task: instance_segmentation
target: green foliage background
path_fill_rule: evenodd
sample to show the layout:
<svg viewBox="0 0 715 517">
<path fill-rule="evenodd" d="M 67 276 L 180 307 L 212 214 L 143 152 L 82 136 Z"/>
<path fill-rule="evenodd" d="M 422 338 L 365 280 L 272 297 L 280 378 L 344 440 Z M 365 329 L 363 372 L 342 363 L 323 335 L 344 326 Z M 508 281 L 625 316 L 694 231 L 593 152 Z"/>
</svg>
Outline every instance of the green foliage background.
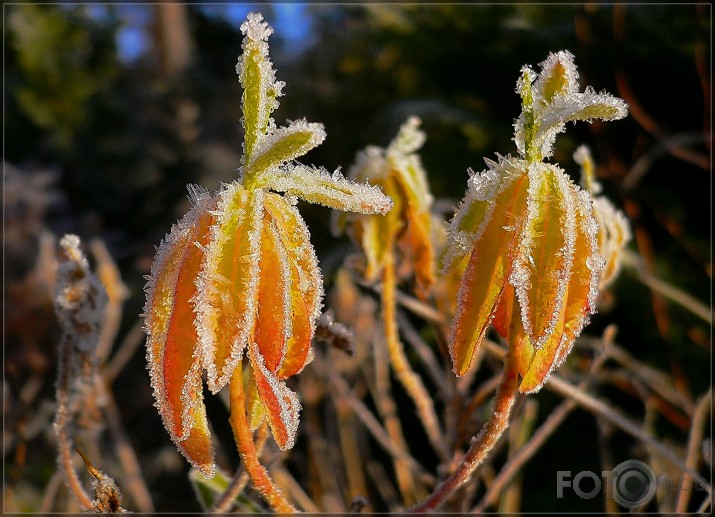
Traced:
<svg viewBox="0 0 715 517">
<path fill-rule="evenodd" d="M 447 218 L 466 187 L 467 169 L 482 170 L 484 157 L 514 153 L 512 121 L 520 111 L 514 88 L 521 65 L 541 63 L 549 51 L 567 49 L 574 53 L 583 82 L 625 98 L 631 105 L 631 117 L 615 123 L 575 126 L 558 139 L 554 161 L 578 177 L 571 154 L 582 142 L 591 145 L 605 191 L 617 206 L 626 208 L 637 236 L 630 249 L 646 257 L 654 274 L 710 306 L 712 283 L 711 242 L 711 5 L 532 5 L 528 4 L 442 5 L 314 5 L 305 7 L 313 23 L 307 48 L 297 53 L 277 29 L 270 42 L 278 79 L 287 83 L 276 120 L 303 117 L 326 125 L 328 140 L 305 158 L 306 162 L 347 171 L 357 151 L 370 144 L 386 145 L 409 114 L 421 116 L 428 140 L 421 153 L 437 203 Z M 134 14 L 117 5 L 107 5 L 102 16 L 90 16 L 90 6 L 4 5 L 4 160 L 26 193 L 31 189 L 39 195 L 22 197 L 11 189 L 4 200 L 6 276 L 4 298 L 22 306 L 10 289 L 32 267 L 40 228 L 105 239 L 132 293 L 124 309 L 127 328 L 142 310 L 144 278 L 157 243 L 187 207 L 186 183 L 199 183 L 211 190 L 235 178 L 242 137 L 239 120 L 241 92 L 234 69 L 242 41 L 238 26 L 218 7 L 210 14 L 198 5 L 186 5 L 187 31 L 192 47 L 189 61 L 174 74 L 163 66 L 172 49 L 160 46 L 157 6 L 136 6 L 146 17 L 147 51 L 138 59 L 127 63 L 117 54 L 116 35 Z M 672 374 L 688 393 L 701 393 L 710 383 L 711 328 L 679 306 L 656 300 L 628 269 L 613 289 L 611 303 L 595 317 L 587 332 L 596 336 L 609 322 L 619 325 L 618 341 L 637 357 Z M 527 469 L 525 495 L 532 511 L 584 509 L 584 501 L 553 501 L 553 470 L 597 470 L 592 421 L 574 415 Z M 27 326 L 38 316 L 17 310 L 5 319 L 5 389 L 18 390 L 34 372 L 46 376 L 40 392 L 52 398 L 53 328 L 28 336 Z M 143 355 L 138 353 L 114 385 L 131 440 L 147 463 L 168 440 L 153 409 Z M 301 208 L 310 227 L 327 283 L 351 245 L 329 237 L 328 210 L 306 205 Z M 12 451 L 5 451 L 6 476 L 43 486 L 55 462 L 47 445 L 37 448 L 22 466 L 13 460 Z M 151 489 L 163 511 L 197 507 L 183 474 L 154 481 Z M 38 226 L 15 231 L 27 224 L 28 203 L 40 203 Z M 276 5 L 256 5 L 271 24 Z M 542 393 L 542 420 L 556 401 Z M 37 182 L 39 171 L 50 170 L 54 181 Z M 663 420 L 660 429 L 667 436 L 674 424 Z M 635 398 L 631 405 L 636 418 L 642 410 Z M 635 170 L 643 173 L 631 188 Z"/>
</svg>

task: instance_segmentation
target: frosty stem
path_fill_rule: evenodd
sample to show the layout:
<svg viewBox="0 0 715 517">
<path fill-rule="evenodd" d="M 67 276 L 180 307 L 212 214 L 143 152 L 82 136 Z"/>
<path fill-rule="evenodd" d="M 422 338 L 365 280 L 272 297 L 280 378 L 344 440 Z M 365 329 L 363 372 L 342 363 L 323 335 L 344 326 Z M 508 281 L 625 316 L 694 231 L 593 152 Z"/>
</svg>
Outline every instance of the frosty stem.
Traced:
<svg viewBox="0 0 715 517">
<path fill-rule="evenodd" d="M 250 428 L 246 411 L 242 369 L 242 365 L 240 361 L 234 370 L 230 383 L 230 422 L 239 453 L 245 469 L 252 481 L 254 486 L 261 494 L 275 512 L 282 513 L 294 513 L 298 510 L 287 501 L 282 493 L 271 478 L 264 466 L 259 461 L 253 438 L 253 434 Z"/>
<path fill-rule="evenodd" d="M 501 381 L 497 391 L 490 418 L 478 435 L 473 438 L 469 449 L 455 471 L 446 479 L 423 501 L 409 509 L 408 512 L 422 513 L 435 509 L 467 481 L 493 448 L 504 431 L 508 426 L 509 418 L 517 393 L 519 375 L 511 354 L 507 354 Z"/>
<path fill-rule="evenodd" d="M 57 405 L 57 410 L 54 422 L 54 428 L 58 438 L 58 464 L 65 474 L 65 481 L 67 486 L 85 510 L 92 510 L 91 498 L 84 489 L 74 466 L 72 459 L 74 450 L 72 438 L 68 430 L 71 416 L 69 412 L 70 399 L 71 363 L 74 352 L 71 336 L 65 331 L 60 346 L 60 355 L 58 363 L 58 375 L 56 395 Z"/>
</svg>

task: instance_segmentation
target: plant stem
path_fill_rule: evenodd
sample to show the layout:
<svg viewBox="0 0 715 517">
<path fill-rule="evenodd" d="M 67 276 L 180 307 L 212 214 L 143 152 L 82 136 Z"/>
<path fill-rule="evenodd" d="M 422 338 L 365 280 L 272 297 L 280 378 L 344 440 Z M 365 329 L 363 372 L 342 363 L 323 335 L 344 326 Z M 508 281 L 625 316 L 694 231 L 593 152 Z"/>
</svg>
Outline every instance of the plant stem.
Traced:
<svg viewBox="0 0 715 517">
<path fill-rule="evenodd" d="M 85 510 L 92 510 L 92 499 L 84 489 L 74 466 L 72 457 L 74 452 L 73 441 L 68 429 L 71 417 L 69 413 L 71 372 L 74 350 L 71 335 L 67 332 L 63 332 L 62 340 L 59 349 L 58 372 L 56 393 L 57 409 L 53 426 L 58 438 L 58 464 L 64 473 L 66 485 L 74 495 Z"/>
<path fill-rule="evenodd" d="M 260 463 L 246 412 L 243 382 L 242 362 L 240 360 L 234 370 L 230 383 L 230 422 L 239 453 L 245 469 L 252 481 L 255 487 L 274 511 L 281 513 L 296 513 L 297 509 L 287 501 L 282 493 L 273 481 L 264 466 Z"/>
<path fill-rule="evenodd" d="M 510 413 L 517 395 L 518 383 L 518 372 L 510 354 L 507 354 L 501 381 L 497 391 L 490 417 L 478 435 L 473 438 L 469 449 L 455 471 L 434 490 L 431 495 L 417 505 L 409 509 L 408 512 L 422 513 L 435 509 L 450 496 L 456 492 L 470 477 L 487 456 L 508 426 Z"/>
<path fill-rule="evenodd" d="M 216 499 L 213 505 L 208 511 L 208 513 L 226 513 L 230 511 L 235 500 L 248 482 L 248 475 L 245 469 L 239 466 L 225 491 Z M 269 433 L 268 429 L 268 425 L 265 421 L 258 430 L 256 444 L 257 455 L 260 455 Z"/>
<path fill-rule="evenodd" d="M 700 453 L 700 447 L 703 442 L 707 421 L 707 417 L 711 410 L 712 398 L 712 392 L 709 388 L 708 391 L 700 398 L 693 416 L 686 458 L 686 466 L 693 470 L 697 470 Z M 679 492 L 675 511 L 678 513 L 686 513 L 688 505 L 693 489 L 693 478 L 686 472 L 684 472 L 681 479 Z"/>
<path fill-rule="evenodd" d="M 393 252 L 386 252 L 383 278 L 382 301 L 382 310 L 384 329 L 391 365 L 396 376 L 416 405 L 418 414 L 433 447 L 443 461 L 449 462 L 450 452 L 444 440 L 444 436 L 437 417 L 432 400 L 420 378 L 412 369 L 408 361 L 399 338 L 396 313 L 396 276 Z"/>
</svg>

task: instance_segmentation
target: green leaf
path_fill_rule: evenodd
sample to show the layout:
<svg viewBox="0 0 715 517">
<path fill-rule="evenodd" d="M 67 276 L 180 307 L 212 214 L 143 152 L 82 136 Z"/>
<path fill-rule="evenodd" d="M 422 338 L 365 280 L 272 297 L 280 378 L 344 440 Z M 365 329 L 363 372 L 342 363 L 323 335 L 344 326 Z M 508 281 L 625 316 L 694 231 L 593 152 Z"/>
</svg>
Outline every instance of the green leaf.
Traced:
<svg viewBox="0 0 715 517">
<path fill-rule="evenodd" d="M 322 143 L 325 138 L 325 132 L 321 123 L 307 123 L 304 119 L 293 123 L 286 127 L 280 128 L 264 139 L 256 150 L 255 158 L 246 164 L 246 169 L 244 173 L 244 184 L 247 188 L 251 188 L 254 182 L 260 182 L 260 175 L 305 154 Z"/>
<path fill-rule="evenodd" d="M 229 475 L 220 469 L 216 469 L 214 477 L 210 479 L 205 477 L 199 470 L 192 468 L 189 473 L 189 479 L 192 487 L 201 506 L 204 511 L 210 509 L 216 502 L 221 495 L 228 489 L 231 479 Z M 254 501 L 241 492 L 234 498 L 234 503 L 240 512 L 253 513 L 264 513 L 264 509 Z"/>
<path fill-rule="evenodd" d="M 243 53 L 239 58 L 236 68 L 241 84 L 244 89 L 242 110 L 244 115 L 242 120 L 245 132 L 245 163 L 249 163 L 252 159 L 254 153 L 267 132 L 271 121 L 270 114 L 278 107 L 277 97 L 281 95 L 283 83 L 275 81 L 275 74 L 269 56 L 268 38 L 273 31 L 263 19 L 262 14 L 251 13 L 241 27 L 241 31 L 244 35 L 243 48 Z"/>
</svg>

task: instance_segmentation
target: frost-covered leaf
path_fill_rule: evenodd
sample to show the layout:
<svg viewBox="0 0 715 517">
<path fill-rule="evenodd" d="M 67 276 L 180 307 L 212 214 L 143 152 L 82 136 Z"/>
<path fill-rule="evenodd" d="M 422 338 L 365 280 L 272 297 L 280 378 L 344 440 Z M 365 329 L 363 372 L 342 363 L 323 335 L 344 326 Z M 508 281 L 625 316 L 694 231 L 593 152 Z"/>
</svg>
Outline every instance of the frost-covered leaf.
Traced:
<svg viewBox="0 0 715 517">
<path fill-rule="evenodd" d="M 630 225 L 625 215 L 613 205 L 609 199 L 603 196 L 598 196 L 593 199 L 594 216 L 599 228 L 597 237 L 599 253 L 604 258 L 605 264 L 600 275 L 599 290 L 605 289 L 613 282 L 620 272 L 620 260 L 622 251 L 631 239 Z M 574 160 L 581 165 L 581 184 L 584 189 L 592 194 L 599 194 L 603 188 L 595 179 L 595 166 L 590 151 L 587 146 L 582 145 L 574 152 Z"/>
<path fill-rule="evenodd" d="M 272 434 L 277 445 L 283 450 L 292 448 L 297 433 L 301 406 L 295 393 L 286 386 L 285 382 L 279 381 L 276 374 L 267 369 L 264 359 L 256 343 L 250 342 L 248 348 L 248 354 L 260 401 L 263 405 Z"/>
<path fill-rule="evenodd" d="M 571 54 L 565 50 L 551 55 L 541 65 L 542 71 L 537 75 L 528 67 L 522 68 L 522 75 L 517 83 L 517 90 L 522 98 L 522 112 L 515 124 L 515 141 L 520 154 L 529 160 L 540 161 L 552 155 L 556 135 L 565 130 L 565 124 L 570 121 L 589 121 L 596 119 L 607 121 L 620 119 L 627 115 L 628 106 L 623 100 L 606 93 L 596 93 L 591 87 L 587 87 L 583 93 L 579 93 L 577 86 L 578 74 Z"/>
<path fill-rule="evenodd" d="M 491 216 L 494 205 L 491 201 L 496 195 L 501 179 L 500 173 L 491 169 L 475 174 L 470 168 L 467 192 L 457 208 L 448 228 L 446 250 L 442 263 L 442 273 L 445 274 L 454 268 L 455 263 L 463 259 L 471 250 L 473 243 L 479 236 L 483 221 Z"/>
<path fill-rule="evenodd" d="M 232 183 L 219 193 L 215 217 L 207 247 L 205 261 L 198 280 L 198 291 L 196 305 L 197 319 L 196 319 L 208 385 L 213 393 L 218 392 L 228 381 L 254 329 L 256 320 L 259 272 L 260 242 L 262 234 L 264 194 L 262 190 L 247 190 L 237 183 Z"/>
<path fill-rule="evenodd" d="M 266 172 L 271 173 L 276 168 L 306 153 L 323 142 L 325 138 L 325 132 L 322 124 L 314 123 L 309 123 L 304 120 L 299 120 L 286 127 L 281 127 L 262 140 L 256 154 L 246 166 L 246 175 L 256 178 L 256 186 L 261 187 L 260 175 Z"/>
<path fill-rule="evenodd" d="M 525 331 L 536 348 L 540 348 L 557 329 L 559 318 L 564 302 L 564 294 L 571 272 L 575 234 L 575 203 L 568 179 L 562 171 L 552 166 L 536 165 L 529 169 L 529 188 L 526 210 L 527 216 L 510 280 L 515 287 Z"/>
<path fill-rule="evenodd" d="M 314 249 L 310 242 L 310 235 L 306 225 L 296 208 L 290 205 L 280 196 L 268 193 L 265 198 L 266 213 L 276 226 L 276 246 L 285 254 L 290 274 L 290 322 L 285 357 L 277 373 L 280 379 L 284 379 L 300 372 L 311 359 L 311 343 L 316 321 L 320 314 L 323 294 L 322 279 Z"/>
<path fill-rule="evenodd" d="M 626 216 L 611 203 L 609 199 L 600 196 L 594 199 L 594 209 L 596 220 L 599 226 L 598 239 L 600 255 L 605 259 L 605 264 L 600 277 L 599 289 L 603 290 L 613 283 L 620 272 L 621 266 L 621 255 L 631 238 L 630 225 Z"/>
<path fill-rule="evenodd" d="M 262 236 L 260 242 L 259 276 L 258 299 L 258 313 L 253 338 L 260 348 L 267 369 L 272 372 L 276 372 L 281 366 L 286 355 L 287 343 L 291 330 L 291 322 L 292 278 L 288 254 L 279 239 L 275 222 L 269 218 L 264 218 Z"/>
<path fill-rule="evenodd" d="M 574 201 L 574 212 L 576 216 L 573 261 L 571 274 L 563 294 L 564 302 L 551 335 L 540 347 L 534 347 L 528 337 L 522 337 L 526 342 L 521 345 L 532 354 L 528 369 L 524 374 L 519 390 L 524 393 L 538 391 L 545 381 L 549 373 L 561 364 L 570 351 L 576 339 L 588 321 L 589 317 L 595 310 L 595 305 L 598 288 L 598 280 L 603 262 L 599 255 L 596 240 L 597 227 L 588 194 L 574 185 L 570 185 Z"/>
<path fill-rule="evenodd" d="M 498 301 L 509 279 L 512 267 L 514 249 L 519 240 L 524 217 L 522 208 L 526 202 L 529 179 L 524 175 L 515 179 L 501 191 L 494 201 L 495 207 L 488 220 L 484 221 L 479 237 L 475 240 L 469 261 L 463 276 L 459 291 L 456 313 L 452 325 L 450 348 L 454 372 L 460 376 L 466 373 L 490 323 L 494 316 Z"/>
<path fill-rule="evenodd" d="M 420 121 L 417 117 L 411 117 L 402 126 L 397 136 L 387 149 L 386 154 L 390 170 L 389 175 L 394 178 L 399 188 L 394 194 L 390 194 L 393 200 L 398 196 L 404 198 L 403 206 L 406 229 L 406 235 L 399 244 L 408 260 L 412 263 L 417 283 L 418 295 L 424 298 L 435 280 L 435 259 L 431 236 L 431 216 L 430 211 L 433 199 L 428 186 L 427 175 L 416 152 L 422 145 L 426 138 L 423 132 L 418 129 Z"/>
<path fill-rule="evenodd" d="M 147 347 L 147 357 L 153 390 L 162 419 L 172 439 L 189 462 L 209 477 L 214 474 L 213 453 L 202 394 L 202 383 L 200 358 L 195 350 L 198 337 L 194 322 L 193 301 L 196 291 L 194 280 L 198 274 L 203 258 L 202 247 L 206 244 L 212 219 L 210 212 L 216 202 L 207 194 L 199 191 L 194 191 L 194 206 L 188 214 L 174 226 L 158 249 L 147 287 L 147 299 L 145 309 L 145 328 L 148 334 Z"/>
<path fill-rule="evenodd" d="M 537 98 L 540 103 L 547 104 L 556 97 L 578 92 L 578 74 L 577 69 L 574 63 L 574 57 L 569 51 L 560 51 L 555 53 L 550 53 L 546 60 L 540 63 L 541 71 L 538 77 L 534 83 L 533 89 Z"/>
<path fill-rule="evenodd" d="M 445 274 L 449 271 L 471 251 L 473 244 L 480 236 L 484 221 L 490 217 L 495 206 L 494 199 L 501 190 L 511 184 L 514 179 L 526 173 L 528 166 L 527 161 L 498 156 L 498 162 L 486 159 L 488 169 L 476 174 L 470 168 L 466 193 L 449 224 L 446 248 L 442 263 L 442 273 Z"/>
<path fill-rule="evenodd" d="M 273 123 L 270 115 L 278 106 L 278 98 L 285 83 L 275 81 L 275 74 L 269 56 L 269 47 L 267 41 L 273 30 L 263 19 L 262 15 L 257 13 L 250 13 L 241 27 L 244 38 L 242 46 L 243 52 L 235 67 L 244 90 L 242 102 L 243 116 L 242 120 L 245 132 L 245 163 L 250 163 L 254 157 L 254 153 L 261 141 L 269 131 Z"/>
<path fill-rule="evenodd" d="M 411 116 L 407 120 L 400 128 L 397 135 L 387 148 L 387 155 L 399 155 L 406 156 L 414 153 L 421 148 L 426 140 L 426 136 L 424 132 L 418 129 L 421 123 L 419 118 L 415 116 Z"/>
<path fill-rule="evenodd" d="M 627 104 L 621 99 L 606 93 L 598 94 L 587 86 L 585 93 L 574 93 L 564 96 L 557 96 L 551 104 L 541 113 L 536 122 L 537 129 L 535 133 L 532 145 L 539 150 L 541 157 L 549 157 L 552 153 L 552 148 L 557 134 L 564 131 L 567 122 L 576 121 L 590 121 L 594 119 L 599 119 L 605 121 L 617 120 L 623 118 L 627 115 Z"/>
<path fill-rule="evenodd" d="M 380 191 L 379 187 L 347 181 L 337 170 L 332 175 L 324 169 L 320 169 L 299 164 L 288 164 L 278 173 L 266 176 L 263 183 L 266 188 L 339 210 L 355 212 L 363 214 L 386 214 L 392 207 L 392 201 Z"/>
</svg>

